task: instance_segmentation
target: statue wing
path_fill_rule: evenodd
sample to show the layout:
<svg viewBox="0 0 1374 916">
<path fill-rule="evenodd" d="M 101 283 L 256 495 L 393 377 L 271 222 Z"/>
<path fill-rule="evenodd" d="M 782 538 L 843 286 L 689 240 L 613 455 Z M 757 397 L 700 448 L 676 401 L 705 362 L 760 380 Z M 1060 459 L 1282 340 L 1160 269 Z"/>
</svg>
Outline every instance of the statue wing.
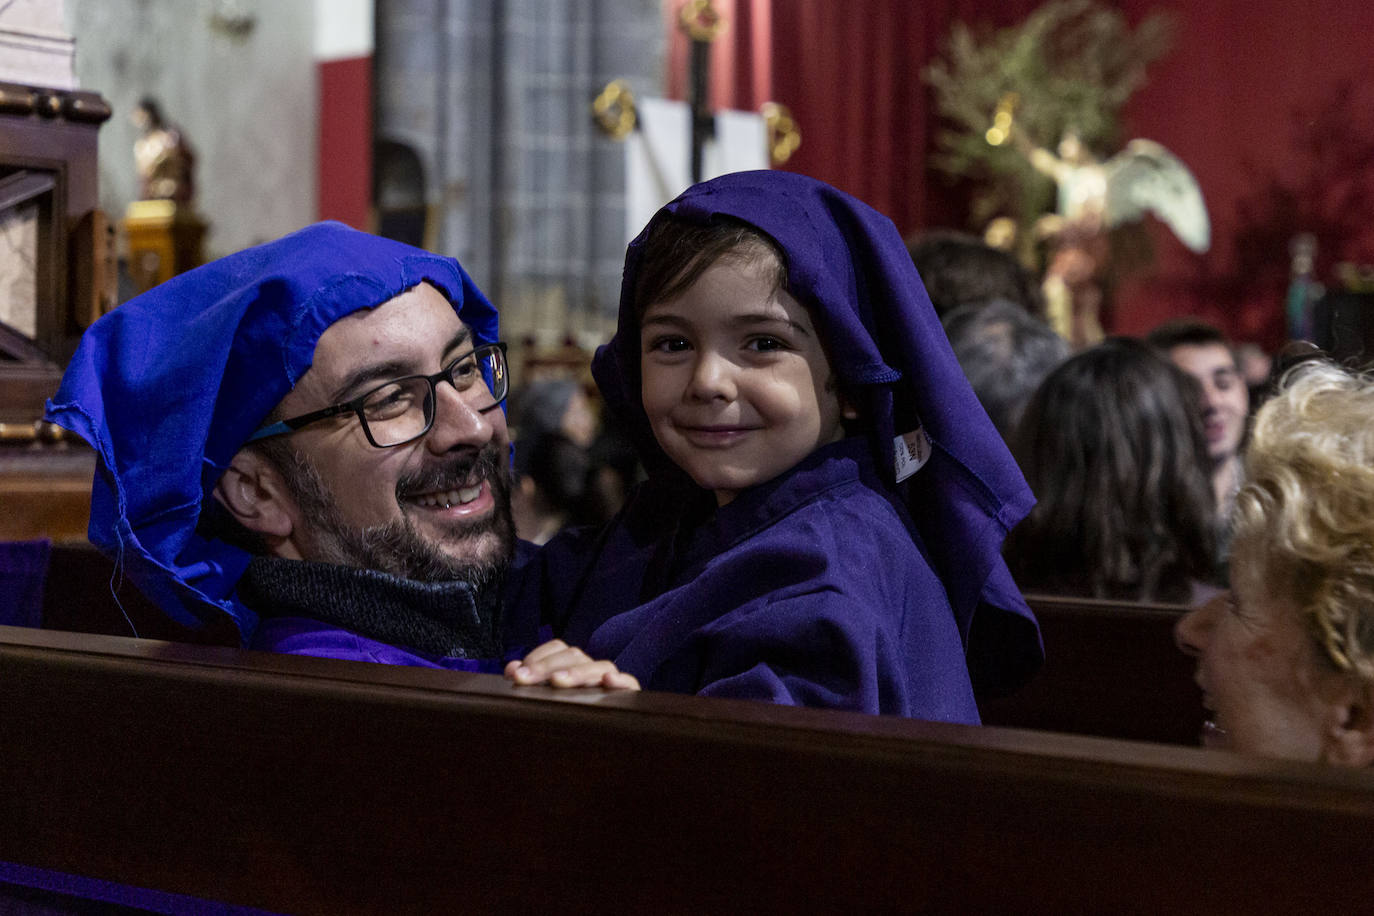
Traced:
<svg viewBox="0 0 1374 916">
<path fill-rule="evenodd" d="M 1210 224 L 1199 185 L 1184 163 L 1161 145 L 1150 140 L 1136 139 L 1108 162 L 1106 216 L 1107 225 L 1112 226 L 1140 219 L 1148 211 L 1166 223 L 1180 240 L 1193 251 L 1203 253 L 1210 246 Z"/>
</svg>

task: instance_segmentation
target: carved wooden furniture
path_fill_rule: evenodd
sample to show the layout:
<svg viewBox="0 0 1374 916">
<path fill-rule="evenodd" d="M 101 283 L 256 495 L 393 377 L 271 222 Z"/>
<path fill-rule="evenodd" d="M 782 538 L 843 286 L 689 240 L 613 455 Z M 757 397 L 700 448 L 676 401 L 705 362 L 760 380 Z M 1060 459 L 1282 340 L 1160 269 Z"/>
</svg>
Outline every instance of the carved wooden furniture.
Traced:
<svg viewBox="0 0 1374 916">
<path fill-rule="evenodd" d="M 84 539 L 94 459 L 84 443 L 74 442 L 61 430 L 40 422 L 45 399 L 55 392 L 65 365 L 84 328 L 115 304 L 115 271 L 110 227 L 98 207 L 97 130 L 111 111 L 99 94 L 0 83 L 0 232 L 7 232 L 13 257 L 0 271 L 6 281 L 1 291 L 9 323 L 0 323 L 0 528 L 3 540 L 47 536 L 63 539 Z"/>
<path fill-rule="evenodd" d="M 93 92 L 52 90 L 0 82 L 0 213 L 31 207 L 38 208 L 38 238 L 34 249 L 36 298 L 32 342 L 57 365 L 65 364 L 85 326 L 113 305 L 113 277 L 108 275 L 108 228 L 98 213 L 97 130 L 112 112 L 102 98 Z M 6 361 L 27 361 L 5 346 Z"/>
</svg>

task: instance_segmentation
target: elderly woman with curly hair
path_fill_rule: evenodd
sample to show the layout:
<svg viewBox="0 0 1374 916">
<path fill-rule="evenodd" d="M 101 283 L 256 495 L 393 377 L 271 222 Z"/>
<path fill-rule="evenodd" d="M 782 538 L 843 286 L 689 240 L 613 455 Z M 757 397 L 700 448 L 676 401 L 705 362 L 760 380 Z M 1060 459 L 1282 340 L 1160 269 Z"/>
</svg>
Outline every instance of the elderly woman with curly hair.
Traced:
<svg viewBox="0 0 1374 916">
<path fill-rule="evenodd" d="M 1288 375 L 1279 393 L 1259 411 L 1245 462 L 1245 481 L 1236 498 L 1230 592 L 1185 616 L 1175 628 L 1179 647 L 1198 658 L 1197 678 L 1211 717 L 1203 732 L 1205 744 L 1272 757 L 1363 767 L 1374 761 L 1374 377 L 1354 374 L 1327 362 L 1301 364 Z"/>
</svg>

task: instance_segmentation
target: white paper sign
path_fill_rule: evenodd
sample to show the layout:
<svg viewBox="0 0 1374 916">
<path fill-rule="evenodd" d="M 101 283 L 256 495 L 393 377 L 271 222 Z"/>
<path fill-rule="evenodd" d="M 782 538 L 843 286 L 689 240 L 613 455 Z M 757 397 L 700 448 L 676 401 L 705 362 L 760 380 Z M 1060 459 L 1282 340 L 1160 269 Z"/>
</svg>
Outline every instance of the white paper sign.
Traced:
<svg viewBox="0 0 1374 916">
<path fill-rule="evenodd" d="M 632 240 L 644 227 L 656 211 L 691 185 L 690 166 L 691 116 L 689 106 L 684 102 L 652 98 L 635 100 L 638 126 L 626 139 L 626 242 Z M 731 172 L 768 168 L 767 131 L 763 117 L 759 113 L 739 111 L 719 111 L 715 117 L 715 137 L 704 145 L 702 162 L 703 180 Z"/>
</svg>

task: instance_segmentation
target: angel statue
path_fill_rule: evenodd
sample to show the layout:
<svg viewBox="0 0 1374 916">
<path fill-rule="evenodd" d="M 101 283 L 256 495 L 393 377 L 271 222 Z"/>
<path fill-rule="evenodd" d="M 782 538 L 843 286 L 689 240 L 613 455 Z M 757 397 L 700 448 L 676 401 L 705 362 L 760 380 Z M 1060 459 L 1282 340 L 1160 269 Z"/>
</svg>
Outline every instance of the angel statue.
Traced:
<svg viewBox="0 0 1374 916">
<path fill-rule="evenodd" d="M 1137 138 L 1107 161 L 1098 160 L 1072 129 L 1063 133 L 1056 153 L 1034 145 L 1019 128 L 1001 119 L 1003 136 L 1011 140 L 1035 169 L 1056 181 L 1058 211 L 1036 222 L 1036 235 L 1049 241 L 1051 252 L 1044 279 L 1048 315 L 1054 328 L 1076 346 L 1092 345 L 1104 337 L 1100 321 L 1110 249 L 1109 230 L 1141 219 L 1148 211 L 1165 223 L 1186 247 L 1200 254 L 1210 247 L 1210 224 L 1198 182 L 1182 161 L 1157 142 Z"/>
</svg>

